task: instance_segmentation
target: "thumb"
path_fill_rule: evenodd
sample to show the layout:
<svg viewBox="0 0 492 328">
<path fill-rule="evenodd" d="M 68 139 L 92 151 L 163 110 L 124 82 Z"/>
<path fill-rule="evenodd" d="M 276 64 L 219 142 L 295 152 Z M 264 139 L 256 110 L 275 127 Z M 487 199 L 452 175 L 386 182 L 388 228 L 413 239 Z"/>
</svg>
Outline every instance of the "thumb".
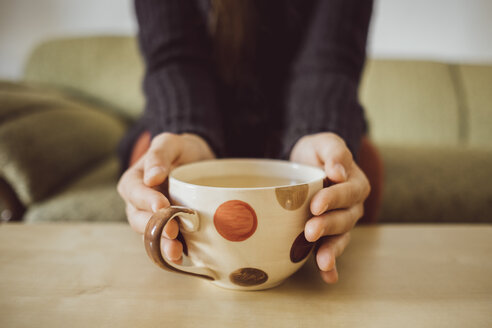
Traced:
<svg viewBox="0 0 492 328">
<path fill-rule="evenodd" d="M 325 173 L 330 180 L 335 183 L 339 183 L 347 181 L 349 175 L 352 167 L 353 159 L 352 155 L 345 143 L 341 138 L 337 137 L 335 138 L 331 138 L 327 140 L 320 140 L 319 144 L 317 144 L 317 152 L 320 159 L 323 163 Z"/>
<path fill-rule="evenodd" d="M 164 133 L 154 138 L 146 155 L 144 163 L 144 182 L 147 186 L 152 187 L 162 184 L 166 179 L 169 173 L 172 164 L 179 155 L 180 151 L 180 144 L 178 136 L 171 134 Z"/>
</svg>

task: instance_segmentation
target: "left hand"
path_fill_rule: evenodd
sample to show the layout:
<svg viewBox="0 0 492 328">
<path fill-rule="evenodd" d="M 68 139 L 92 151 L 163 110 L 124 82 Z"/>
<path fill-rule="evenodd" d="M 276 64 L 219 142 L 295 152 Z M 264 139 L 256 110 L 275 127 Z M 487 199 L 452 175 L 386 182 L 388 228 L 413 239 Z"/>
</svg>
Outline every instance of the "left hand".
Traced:
<svg viewBox="0 0 492 328">
<path fill-rule="evenodd" d="M 354 162 L 353 157 L 344 140 L 334 133 L 321 133 L 301 137 L 291 151 L 290 161 L 317 166 L 323 168 L 328 179 L 335 184 L 321 190 L 314 195 L 311 201 L 310 208 L 314 216 L 305 224 L 305 236 L 308 241 L 313 242 L 322 238 L 316 256 L 316 260 L 323 280 L 328 283 L 334 283 L 338 281 L 338 274 L 336 266 L 336 258 L 341 255 L 350 240 L 350 231 L 363 214 L 363 204 L 370 191 L 369 181 L 358 165 Z"/>
</svg>

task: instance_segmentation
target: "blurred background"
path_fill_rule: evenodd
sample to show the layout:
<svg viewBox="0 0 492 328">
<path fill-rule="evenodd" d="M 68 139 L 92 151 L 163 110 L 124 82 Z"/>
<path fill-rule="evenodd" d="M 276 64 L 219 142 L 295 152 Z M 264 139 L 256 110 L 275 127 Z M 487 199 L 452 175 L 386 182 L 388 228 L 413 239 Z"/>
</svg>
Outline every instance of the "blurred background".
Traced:
<svg viewBox="0 0 492 328">
<path fill-rule="evenodd" d="M 131 123 L 138 118 L 144 106 L 141 84 L 144 69 L 134 37 L 137 29 L 131 0 L 0 0 L 0 219 L 30 222 L 53 221 L 125 221 L 124 205 L 116 191 L 120 171 L 116 150 L 117 144 Z M 383 197 L 382 209 L 369 209 L 383 222 L 461 222 L 492 222 L 492 0 L 376 0 L 368 44 L 368 57 L 359 92 L 370 127 L 369 136 L 376 146 L 378 154 L 370 167 L 364 168 L 372 180 L 373 190 L 370 197 Z"/>
<path fill-rule="evenodd" d="M 370 35 L 369 51 L 370 57 L 383 58 L 410 58 L 443 60 L 457 62 L 477 62 L 492 61 L 492 0 L 376 0 Z M 27 55 L 34 45 L 41 41 L 55 37 L 75 36 L 93 34 L 111 34 L 134 35 L 136 30 L 132 0 L 0 0 L 0 78 L 19 78 Z"/>
</svg>

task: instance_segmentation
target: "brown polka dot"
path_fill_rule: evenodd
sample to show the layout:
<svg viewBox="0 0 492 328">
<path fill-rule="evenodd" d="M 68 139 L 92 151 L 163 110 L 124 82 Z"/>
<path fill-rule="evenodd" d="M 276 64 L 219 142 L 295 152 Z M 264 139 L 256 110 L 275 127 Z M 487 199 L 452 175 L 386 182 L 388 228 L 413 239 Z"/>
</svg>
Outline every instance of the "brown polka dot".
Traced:
<svg viewBox="0 0 492 328">
<path fill-rule="evenodd" d="M 257 227 L 257 218 L 255 212 L 251 206 L 243 201 L 235 200 L 231 200 L 220 205 L 217 209 L 214 215 L 214 224 L 217 231 L 221 236 L 230 241 L 243 241 L 253 235 Z"/>
<path fill-rule="evenodd" d="M 323 188 L 326 188 L 331 186 L 335 184 L 327 177 L 326 176 L 323 180 Z"/>
<path fill-rule="evenodd" d="M 307 241 L 305 238 L 304 231 L 302 233 L 297 236 L 291 248 L 290 254 L 290 258 L 292 262 L 296 263 L 301 261 L 307 257 L 312 249 L 315 243 Z"/>
<path fill-rule="evenodd" d="M 306 184 L 302 184 L 304 185 L 290 186 L 277 188 L 275 189 L 276 197 L 278 202 L 284 209 L 289 210 L 295 210 L 299 208 L 303 205 L 306 200 L 308 194 L 309 186 Z"/>
<path fill-rule="evenodd" d="M 253 268 L 241 268 L 231 273 L 229 277 L 231 282 L 237 285 L 242 286 L 254 286 L 262 284 L 268 280 L 268 275 L 263 271 L 259 269 Z"/>
</svg>

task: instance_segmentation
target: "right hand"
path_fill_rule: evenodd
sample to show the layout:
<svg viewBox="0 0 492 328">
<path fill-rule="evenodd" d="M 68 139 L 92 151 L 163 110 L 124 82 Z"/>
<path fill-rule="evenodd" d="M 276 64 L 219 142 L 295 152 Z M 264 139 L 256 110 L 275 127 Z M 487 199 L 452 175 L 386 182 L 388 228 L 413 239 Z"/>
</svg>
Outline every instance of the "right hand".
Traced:
<svg viewBox="0 0 492 328">
<path fill-rule="evenodd" d="M 164 183 L 172 169 L 180 165 L 197 161 L 215 158 L 215 155 L 205 140 L 195 134 L 181 134 L 163 133 L 154 137 L 148 150 L 135 164 L 127 169 L 118 182 L 117 190 L 126 203 L 126 210 L 127 218 L 131 226 L 136 232 L 143 234 L 148 221 L 152 215 L 160 209 L 170 207 L 170 201 L 159 190 L 159 186 Z M 180 264 L 183 250 L 182 244 L 176 238 L 179 232 L 179 227 L 176 220 L 171 220 L 163 230 L 161 246 L 161 251 L 169 260 Z"/>
</svg>

